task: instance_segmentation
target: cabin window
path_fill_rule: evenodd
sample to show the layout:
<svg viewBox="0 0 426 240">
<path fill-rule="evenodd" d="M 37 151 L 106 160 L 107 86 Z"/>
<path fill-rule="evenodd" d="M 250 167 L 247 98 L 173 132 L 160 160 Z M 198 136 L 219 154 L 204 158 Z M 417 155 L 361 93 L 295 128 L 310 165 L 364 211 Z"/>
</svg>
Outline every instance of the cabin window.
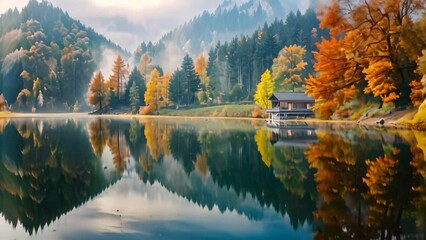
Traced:
<svg viewBox="0 0 426 240">
<path fill-rule="evenodd" d="M 288 107 L 288 103 L 286 102 L 280 102 L 280 108 L 283 109 L 287 109 Z"/>
</svg>

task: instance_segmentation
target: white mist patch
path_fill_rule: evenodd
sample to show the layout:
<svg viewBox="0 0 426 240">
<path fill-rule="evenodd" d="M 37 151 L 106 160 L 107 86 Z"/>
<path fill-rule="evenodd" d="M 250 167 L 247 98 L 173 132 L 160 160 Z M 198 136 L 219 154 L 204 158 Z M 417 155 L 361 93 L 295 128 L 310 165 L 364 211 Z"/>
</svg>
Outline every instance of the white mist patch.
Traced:
<svg viewBox="0 0 426 240">
<path fill-rule="evenodd" d="M 127 64 L 129 59 L 125 59 L 123 55 L 122 55 L 117 51 L 107 48 L 103 47 L 102 54 L 102 60 L 100 64 L 98 66 L 98 70 L 96 71 L 101 71 L 105 79 L 107 79 L 112 72 L 112 68 L 115 60 L 120 54 L 122 56 L 127 66 Z"/>
<path fill-rule="evenodd" d="M 1 67 L 1 73 L 3 74 L 7 74 L 15 65 L 18 61 L 19 61 L 21 52 L 19 50 L 15 50 L 14 52 L 8 54 L 5 58 Z"/>
<path fill-rule="evenodd" d="M 165 49 L 157 56 L 154 59 L 155 64 L 159 64 L 163 69 L 163 70 L 171 72 L 177 69 L 181 64 L 186 53 L 182 47 L 177 43 L 173 41 L 170 41 L 165 44 Z"/>
<path fill-rule="evenodd" d="M 15 50 L 19 43 L 19 40 L 21 35 L 21 31 L 19 29 L 15 29 L 8 32 L 3 36 L 0 39 L 0 50 L 1 48 L 2 52 L 9 53 Z"/>
</svg>

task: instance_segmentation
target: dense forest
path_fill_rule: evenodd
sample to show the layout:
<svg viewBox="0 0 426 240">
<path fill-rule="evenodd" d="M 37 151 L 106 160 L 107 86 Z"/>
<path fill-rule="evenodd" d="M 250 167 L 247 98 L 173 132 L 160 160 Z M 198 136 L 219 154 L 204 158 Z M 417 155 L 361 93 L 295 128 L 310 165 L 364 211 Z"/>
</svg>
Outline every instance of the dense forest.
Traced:
<svg viewBox="0 0 426 240">
<path fill-rule="evenodd" d="M 16 9 L 8 11 L 0 16 L 0 61 L 1 70 L 0 79 L 0 91 L 11 106 L 13 111 L 68 111 L 73 108 L 77 109 L 85 105 L 85 99 L 89 82 L 102 60 L 104 50 L 108 49 L 129 57 L 120 47 L 98 34 L 92 29 L 87 27 L 75 20 L 58 8 L 54 8 L 51 3 L 44 1 L 40 2 L 32 0 L 20 12 Z"/>
<path fill-rule="evenodd" d="M 139 94 L 139 102 L 143 101 L 148 107 L 144 113 L 151 113 L 164 106 L 175 105 L 210 104 L 219 104 L 225 102 L 231 102 L 252 101 L 255 90 L 261 75 L 265 70 L 274 68 L 273 74 L 277 78 L 282 77 L 281 60 L 280 53 L 287 49 L 286 46 L 295 48 L 300 50 L 299 54 L 301 59 L 307 65 L 300 68 L 299 74 L 301 79 L 313 74 L 313 53 L 316 49 L 315 43 L 322 37 L 328 37 L 328 31 L 319 29 L 319 21 L 315 12 L 311 9 L 302 14 L 298 11 L 296 13 L 290 12 L 285 21 L 277 19 L 269 24 L 265 23 L 262 27 L 256 30 L 249 36 L 244 35 L 236 36 L 229 42 L 219 43 L 209 51 L 207 56 L 202 51 L 195 61 L 189 54 L 184 57 L 180 67 L 171 74 L 163 73 L 163 69 L 159 65 L 154 65 L 154 61 L 147 47 L 141 57 L 137 67 L 144 80 L 135 81 L 139 89 L 148 89 L 144 95 Z M 91 91 L 92 99 L 98 99 L 91 104 L 99 107 L 100 99 L 104 99 L 108 92 L 98 91 L 101 85 L 99 84 Z M 115 72 L 120 72 L 119 64 L 114 65 Z M 149 74 L 155 69 L 159 70 L 157 75 Z M 130 92 L 131 85 L 127 83 L 126 92 Z M 300 89 L 303 82 L 298 82 L 296 87 Z M 289 90 L 287 86 L 279 86 L 280 89 Z M 116 96 L 117 92 L 113 91 L 112 96 Z M 105 84 L 109 84 L 111 80 L 107 80 Z"/>
</svg>

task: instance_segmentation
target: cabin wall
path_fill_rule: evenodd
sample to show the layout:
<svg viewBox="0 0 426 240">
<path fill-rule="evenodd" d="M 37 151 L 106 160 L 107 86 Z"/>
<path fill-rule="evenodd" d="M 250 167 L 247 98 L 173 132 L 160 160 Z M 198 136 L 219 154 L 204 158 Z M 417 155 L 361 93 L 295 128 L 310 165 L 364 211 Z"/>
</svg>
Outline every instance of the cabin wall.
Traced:
<svg viewBox="0 0 426 240">
<path fill-rule="evenodd" d="M 272 107 L 274 108 L 287 109 L 285 110 L 300 109 L 311 109 L 313 105 L 313 103 L 309 102 L 299 102 L 281 101 L 273 101 L 272 103 Z"/>
</svg>

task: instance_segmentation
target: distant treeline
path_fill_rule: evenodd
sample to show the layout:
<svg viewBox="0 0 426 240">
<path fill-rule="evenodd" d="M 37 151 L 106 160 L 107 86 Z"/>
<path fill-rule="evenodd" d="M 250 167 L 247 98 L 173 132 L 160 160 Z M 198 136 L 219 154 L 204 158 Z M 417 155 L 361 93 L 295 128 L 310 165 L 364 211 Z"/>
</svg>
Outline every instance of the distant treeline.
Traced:
<svg viewBox="0 0 426 240">
<path fill-rule="evenodd" d="M 302 79 L 314 73 L 313 66 L 313 51 L 317 50 L 315 44 L 320 41 L 321 37 L 328 37 L 328 30 L 320 29 L 317 15 L 314 10 L 309 9 L 303 15 L 299 12 L 289 14 L 285 20 L 277 19 L 271 24 L 264 23 L 264 26 L 258 29 L 250 36 L 236 36 L 229 42 L 219 43 L 214 47 L 211 48 L 208 54 L 207 75 L 213 100 L 220 96 L 222 101 L 231 101 L 252 100 L 257 84 L 266 69 L 271 69 L 274 59 L 285 46 L 296 45 L 306 48 L 306 54 L 303 60 L 309 64 L 301 71 Z M 138 62 L 145 52 L 155 59 L 156 54 L 162 51 L 163 46 L 161 42 L 156 45 L 142 43 L 135 56 Z"/>
</svg>

